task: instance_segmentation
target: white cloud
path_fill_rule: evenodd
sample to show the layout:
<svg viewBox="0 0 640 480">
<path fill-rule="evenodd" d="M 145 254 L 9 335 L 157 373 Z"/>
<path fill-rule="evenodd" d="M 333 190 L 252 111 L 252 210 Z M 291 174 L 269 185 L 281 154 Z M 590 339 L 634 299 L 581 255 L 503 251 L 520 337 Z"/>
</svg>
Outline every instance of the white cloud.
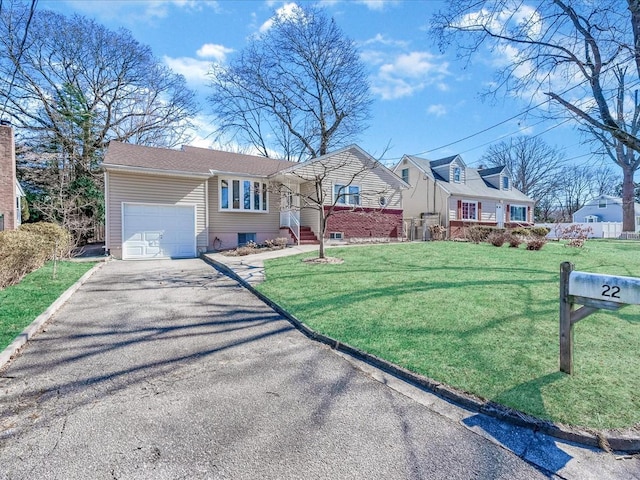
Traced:
<svg viewBox="0 0 640 480">
<path fill-rule="evenodd" d="M 387 100 L 400 98 L 412 95 L 428 86 L 434 85 L 440 89 L 447 88 L 442 79 L 450 75 L 448 69 L 448 63 L 440 57 L 427 52 L 414 52 L 398 54 L 392 61 L 381 64 L 377 72 L 372 79 L 372 91 L 376 94 Z"/>
<path fill-rule="evenodd" d="M 437 117 L 439 117 L 444 115 L 448 112 L 445 106 L 441 104 L 433 104 L 435 105 L 430 105 L 427 109 L 427 113 L 434 115 Z"/>
<path fill-rule="evenodd" d="M 163 59 L 164 63 L 176 73 L 183 75 L 190 86 L 195 88 L 204 86 L 209 81 L 207 74 L 211 68 L 211 61 L 201 60 L 188 57 L 183 57 L 175 58 L 164 56 Z"/>
<path fill-rule="evenodd" d="M 76 10 L 84 14 L 94 16 L 99 19 L 110 19 L 121 18 L 126 20 L 129 24 L 141 22 L 151 23 L 157 19 L 169 17 L 171 8 L 177 8 L 192 11 L 200 11 L 204 8 L 212 9 L 216 12 L 220 11 L 219 1 L 180 0 L 157 0 L 116 2 L 98 1 L 75 0 L 66 0 L 66 2 Z"/>
<path fill-rule="evenodd" d="M 276 10 L 275 17 L 279 19 L 283 19 L 292 18 L 300 14 L 301 8 L 294 2 L 286 3 L 281 7 Z M 274 22 L 274 18 L 272 17 L 266 21 L 260 26 L 259 31 L 260 33 L 264 33 L 272 27 Z"/>
<path fill-rule="evenodd" d="M 212 58 L 223 64 L 226 59 L 226 55 L 233 52 L 234 50 L 230 48 L 224 47 L 223 45 L 207 43 L 202 46 L 196 53 L 198 57 L 203 58 Z"/>
<path fill-rule="evenodd" d="M 398 4 L 398 0 L 356 0 L 356 3 L 362 4 L 366 6 L 370 10 L 380 11 L 384 10 L 387 5 Z"/>
<path fill-rule="evenodd" d="M 395 47 L 404 48 L 408 47 L 408 42 L 404 41 L 391 39 L 382 34 L 378 33 L 373 37 L 363 42 L 360 44 L 364 46 L 377 45 L 375 44 L 386 46 L 391 46 Z"/>
</svg>

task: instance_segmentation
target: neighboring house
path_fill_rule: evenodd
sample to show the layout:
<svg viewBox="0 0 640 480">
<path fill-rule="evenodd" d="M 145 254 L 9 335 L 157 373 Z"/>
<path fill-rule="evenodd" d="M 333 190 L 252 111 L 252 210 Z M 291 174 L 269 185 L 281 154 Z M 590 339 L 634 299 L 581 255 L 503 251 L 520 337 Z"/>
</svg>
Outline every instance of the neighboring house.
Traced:
<svg viewBox="0 0 640 480">
<path fill-rule="evenodd" d="M 601 195 L 586 202 L 586 204 L 575 212 L 572 219 L 574 223 L 589 223 L 612 222 L 623 222 L 622 202 L 622 198 L 605 195 Z M 640 232 L 640 203 L 635 203 L 635 227 L 636 232 Z"/>
<path fill-rule="evenodd" d="M 465 228 L 474 225 L 484 225 L 502 227 L 529 226 L 533 224 L 533 213 L 535 201 L 513 187 L 510 173 L 506 167 L 500 167 L 477 169 L 467 167 L 460 155 L 456 155 L 433 161 L 406 154 L 392 170 L 412 187 L 403 194 L 403 206 L 405 221 L 416 222 L 420 219 L 446 227 L 450 238 L 463 237 Z"/>
<path fill-rule="evenodd" d="M 289 235 L 292 244 L 305 239 L 318 240 L 320 211 L 309 207 L 301 194 L 314 194 L 317 176 L 322 176 L 325 197 L 325 211 L 337 198 L 340 212 L 330 216 L 325 236 L 348 241 L 374 240 L 387 241 L 402 238 L 401 188 L 408 188 L 399 178 L 355 145 L 307 162 L 298 163 L 187 146 L 177 150 L 132 145 L 113 141 L 110 145 L 103 164 L 105 171 L 106 247 L 116 258 L 133 259 L 172 257 L 193 257 L 204 251 L 227 249 L 252 241 L 259 242 Z M 375 199 L 365 192 L 385 192 Z"/>
<path fill-rule="evenodd" d="M 0 122 L 0 231 L 5 230 L 12 230 L 18 228 L 21 222 L 21 206 L 22 199 L 25 195 L 23 190 L 18 182 L 16 178 L 16 168 L 14 134 L 13 129 L 10 124 L 4 122 Z"/>
</svg>

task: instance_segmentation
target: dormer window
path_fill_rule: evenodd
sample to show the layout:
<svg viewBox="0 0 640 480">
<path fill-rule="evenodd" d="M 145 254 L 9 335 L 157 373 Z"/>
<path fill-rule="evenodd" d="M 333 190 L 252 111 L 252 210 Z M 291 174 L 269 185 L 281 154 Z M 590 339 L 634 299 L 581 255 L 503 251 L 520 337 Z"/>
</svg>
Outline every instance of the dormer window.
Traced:
<svg viewBox="0 0 640 480">
<path fill-rule="evenodd" d="M 453 179 L 455 183 L 460 183 L 461 179 L 461 168 L 459 167 L 454 167 L 453 174 Z"/>
<path fill-rule="evenodd" d="M 607 199 L 600 199 L 598 204 L 598 208 L 607 208 Z"/>
<path fill-rule="evenodd" d="M 508 190 L 509 188 L 509 178 L 505 176 L 503 177 L 502 178 L 502 186 L 503 190 Z"/>
</svg>

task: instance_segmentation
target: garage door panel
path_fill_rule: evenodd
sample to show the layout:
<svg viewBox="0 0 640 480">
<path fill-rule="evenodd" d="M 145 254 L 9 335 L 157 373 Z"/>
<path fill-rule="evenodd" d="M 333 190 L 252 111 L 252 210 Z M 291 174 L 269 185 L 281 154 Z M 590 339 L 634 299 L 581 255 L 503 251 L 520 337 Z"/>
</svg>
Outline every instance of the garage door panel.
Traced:
<svg viewBox="0 0 640 480">
<path fill-rule="evenodd" d="M 187 257 L 191 258 L 196 256 L 195 241 L 195 208 L 190 206 L 123 204 L 123 259 L 147 259 L 156 258 Z"/>
</svg>

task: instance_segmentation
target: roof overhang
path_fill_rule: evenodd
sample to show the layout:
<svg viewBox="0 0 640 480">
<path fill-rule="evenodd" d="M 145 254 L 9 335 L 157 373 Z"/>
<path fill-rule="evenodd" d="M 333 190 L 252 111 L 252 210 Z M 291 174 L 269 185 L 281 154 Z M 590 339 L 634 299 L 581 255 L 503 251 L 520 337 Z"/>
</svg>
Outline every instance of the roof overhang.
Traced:
<svg viewBox="0 0 640 480">
<path fill-rule="evenodd" d="M 210 176 L 225 176 L 232 177 L 251 178 L 255 178 L 266 179 L 270 178 L 270 175 L 260 174 L 254 174 L 242 172 L 236 172 L 222 171 L 210 169 Z"/>
<path fill-rule="evenodd" d="M 103 164 L 104 169 L 108 172 L 112 171 L 115 172 L 138 173 L 161 176 L 182 177 L 205 179 L 211 178 L 212 174 L 208 173 L 189 172 L 181 171 L 156 169 L 143 167 L 127 166 L 111 164 Z"/>
</svg>

